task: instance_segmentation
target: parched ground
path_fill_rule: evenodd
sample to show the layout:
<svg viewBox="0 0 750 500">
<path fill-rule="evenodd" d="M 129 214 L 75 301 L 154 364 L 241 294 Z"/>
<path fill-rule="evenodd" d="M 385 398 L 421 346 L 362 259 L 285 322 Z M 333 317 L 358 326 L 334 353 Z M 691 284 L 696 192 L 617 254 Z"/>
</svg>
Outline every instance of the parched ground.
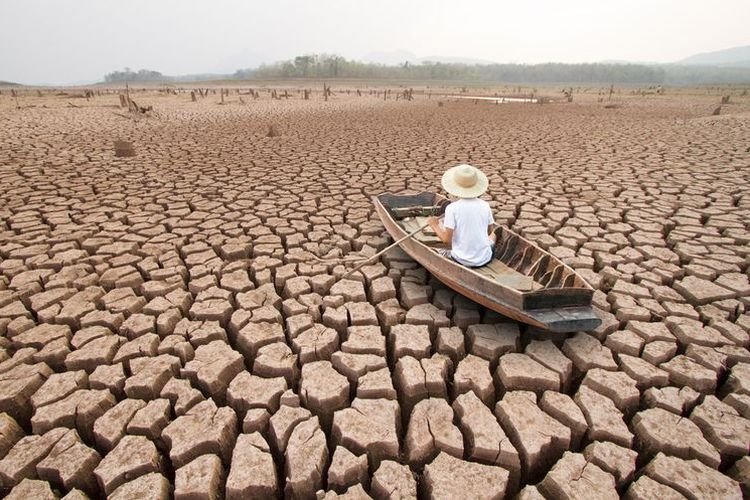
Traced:
<svg viewBox="0 0 750 500">
<path fill-rule="evenodd" d="M 153 116 L 133 121 L 113 94 L 84 99 L 61 95 L 22 94 L 18 103 L 3 90 L 0 101 L 0 487 L 13 498 L 221 498 L 321 497 L 438 498 L 739 498 L 750 484 L 750 287 L 750 98 L 736 95 L 713 117 L 720 96 L 701 89 L 657 96 L 615 95 L 616 108 L 605 108 L 593 90 L 566 104 L 489 104 L 418 95 L 412 102 L 341 92 L 331 98 L 272 100 L 265 91 L 256 99 L 231 93 L 223 106 L 217 93 L 191 103 L 190 94 L 133 93 L 138 104 L 155 106 Z M 504 319 L 445 288 L 398 250 L 331 287 L 345 267 L 311 258 L 375 252 L 391 242 L 372 209 L 370 197 L 383 191 L 434 190 L 444 169 L 460 162 L 474 163 L 488 173 L 495 217 L 569 263 L 597 290 L 594 301 L 603 322 L 595 331 L 556 336 Z M 114 157 L 114 140 L 132 141 L 137 157 Z M 272 124 L 281 136 L 266 137 Z"/>
</svg>

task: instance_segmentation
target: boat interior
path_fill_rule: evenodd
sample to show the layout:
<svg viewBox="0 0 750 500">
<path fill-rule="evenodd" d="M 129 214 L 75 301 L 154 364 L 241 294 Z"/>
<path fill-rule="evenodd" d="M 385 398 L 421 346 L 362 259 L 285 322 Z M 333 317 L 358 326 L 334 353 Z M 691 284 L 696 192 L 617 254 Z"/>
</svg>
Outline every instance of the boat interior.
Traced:
<svg viewBox="0 0 750 500">
<path fill-rule="evenodd" d="M 503 227 L 495 227 L 496 241 L 493 260 L 485 266 L 470 269 L 489 279 L 520 292 L 533 292 L 556 289 L 588 288 L 575 272 L 548 253 Z M 389 206 L 384 203 L 396 222 L 409 234 L 426 224 L 429 216 L 439 216 L 443 214 L 449 200 L 442 199 L 440 204 L 432 205 L 407 205 L 402 203 L 394 204 L 400 206 Z M 435 250 L 449 248 L 437 236 L 432 229 L 428 227 L 417 233 L 414 238 L 421 243 Z"/>
</svg>

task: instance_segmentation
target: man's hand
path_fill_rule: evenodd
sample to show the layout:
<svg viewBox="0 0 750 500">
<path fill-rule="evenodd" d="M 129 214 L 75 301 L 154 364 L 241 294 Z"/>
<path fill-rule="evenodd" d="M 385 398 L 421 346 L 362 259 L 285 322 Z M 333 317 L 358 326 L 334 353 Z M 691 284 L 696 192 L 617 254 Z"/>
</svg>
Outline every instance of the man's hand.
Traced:
<svg viewBox="0 0 750 500">
<path fill-rule="evenodd" d="M 435 231 L 436 235 L 443 243 L 450 244 L 452 240 L 453 234 L 453 230 L 444 228 L 440 223 L 440 218 L 433 216 L 427 218 L 427 224 Z"/>
</svg>

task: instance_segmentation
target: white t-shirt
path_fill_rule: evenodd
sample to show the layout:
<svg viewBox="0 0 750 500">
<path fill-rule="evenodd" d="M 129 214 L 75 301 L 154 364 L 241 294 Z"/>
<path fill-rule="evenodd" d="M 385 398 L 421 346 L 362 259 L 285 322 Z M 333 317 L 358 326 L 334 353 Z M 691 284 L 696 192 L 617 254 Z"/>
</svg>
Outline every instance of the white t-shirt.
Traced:
<svg viewBox="0 0 750 500">
<path fill-rule="evenodd" d="M 443 225 L 448 229 L 453 229 L 451 256 L 459 263 L 469 266 L 481 266 L 489 262 L 493 256 L 492 244 L 488 235 L 488 225 L 495 223 L 489 203 L 478 198 L 457 199 L 446 207 Z"/>
</svg>

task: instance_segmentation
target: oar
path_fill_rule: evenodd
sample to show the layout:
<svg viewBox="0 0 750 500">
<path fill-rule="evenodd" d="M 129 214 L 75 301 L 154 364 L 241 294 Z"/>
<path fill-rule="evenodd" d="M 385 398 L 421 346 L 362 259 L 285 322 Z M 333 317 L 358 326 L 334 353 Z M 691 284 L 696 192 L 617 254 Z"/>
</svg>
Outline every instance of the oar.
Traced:
<svg viewBox="0 0 750 500">
<path fill-rule="evenodd" d="M 417 234 L 422 231 L 430 225 L 427 223 L 422 226 L 408 234 L 399 239 L 381 251 L 375 254 L 368 258 L 363 262 L 343 275 L 332 284 L 331 287 L 340 281 L 350 276 L 354 273 L 359 270 L 373 260 L 377 258 L 401 243 L 406 240 L 413 237 Z"/>
</svg>

